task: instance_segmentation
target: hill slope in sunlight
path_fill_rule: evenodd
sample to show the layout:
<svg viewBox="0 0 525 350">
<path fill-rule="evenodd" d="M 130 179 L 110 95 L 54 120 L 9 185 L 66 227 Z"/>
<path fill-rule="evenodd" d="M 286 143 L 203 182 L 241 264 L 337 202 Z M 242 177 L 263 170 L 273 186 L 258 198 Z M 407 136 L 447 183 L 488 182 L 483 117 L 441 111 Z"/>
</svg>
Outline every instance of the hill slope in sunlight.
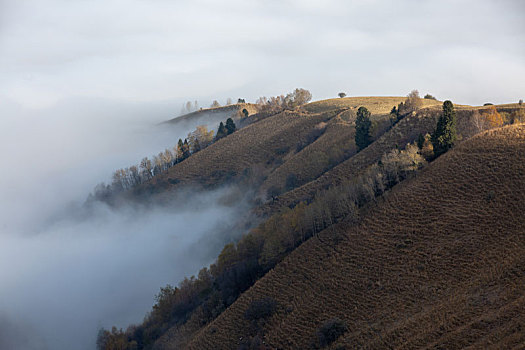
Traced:
<svg viewBox="0 0 525 350">
<path fill-rule="evenodd" d="M 327 320 L 338 318 L 346 324 L 346 330 L 329 348 L 445 348 L 449 349 L 470 348 L 523 348 L 525 344 L 525 233 L 525 207 L 522 202 L 525 197 L 525 125 L 514 125 L 486 132 L 464 142 L 432 163 L 415 178 L 401 184 L 367 212 L 357 226 L 343 222 L 304 243 L 246 292 L 214 321 L 197 333 L 187 347 L 193 349 L 237 349 L 242 342 L 257 336 L 264 348 L 280 349 L 309 348 L 318 342 L 318 330 Z M 276 301 L 275 313 L 259 323 L 246 320 L 246 311 L 253 302 L 267 298 Z"/>
</svg>

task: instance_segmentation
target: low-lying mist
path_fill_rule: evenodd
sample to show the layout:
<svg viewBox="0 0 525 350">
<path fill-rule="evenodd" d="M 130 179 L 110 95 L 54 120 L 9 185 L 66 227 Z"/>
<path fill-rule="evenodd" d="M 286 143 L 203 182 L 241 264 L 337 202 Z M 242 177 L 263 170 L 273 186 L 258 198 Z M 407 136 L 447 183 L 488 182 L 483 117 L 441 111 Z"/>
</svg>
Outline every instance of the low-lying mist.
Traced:
<svg viewBox="0 0 525 350">
<path fill-rule="evenodd" d="M 154 296 L 163 285 L 176 283 L 212 262 L 224 245 L 237 231 L 233 228 L 248 207 L 241 195 L 232 201 L 231 194 L 240 192 L 234 187 L 225 187 L 211 191 L 187 189 L 174 193 L 170 204 L 141 206 L 133 204 L 112 208 L 98 202 L 87 211 L 82 204 L 95 183 L 109 180 L 112 170 L 137 163 L 143 156 L 149 156 L 173 145 L 190 130 L 176 129 L 159 129 L 158 122 L 169 118 L 168 106 L 153 108 L 157 115 L 155 119 L 148 114 L 152 106 L 102 104 L 103 108 L 77 101 L 44 111 L 29 111 L 16 107 L 2 109 L 1 129 L 5 131 L 0 150 L 4 163 L 0 184 L 0 349 L 94 349 L 98 328 L 114 326 L 125 327 L 131 323 L 140 323 L 154 301 Z"/>
</svg>

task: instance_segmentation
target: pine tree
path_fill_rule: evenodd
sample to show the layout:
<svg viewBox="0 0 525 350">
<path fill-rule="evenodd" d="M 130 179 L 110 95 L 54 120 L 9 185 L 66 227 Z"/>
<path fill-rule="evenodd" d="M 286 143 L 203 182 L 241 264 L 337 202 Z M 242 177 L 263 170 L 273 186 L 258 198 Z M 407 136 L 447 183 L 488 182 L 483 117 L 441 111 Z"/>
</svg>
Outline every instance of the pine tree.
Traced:
<svg viewBox="0 0 525 350">
<path fill-rule="evenodd" d="M 456 139 L 456 116 L 455 112 L 454 107 L 451 101 L 448 100 L 443 103 L 443 113 L 440 117 L 437 124 L 436 129 L 432 135 L 431 139 L 434 149 L 434 153 L 436 157 L 444 153 L 449 150 L 453 146 Z"/>
<path fill-rule="evenodd" d="M 356 125 L 355 142 L 357 147 L 359 151 L 367 147 L 371 143 L 370 126 L 371 128 L 370 112 L 364 107 L 360 107 L 357 112 Z"/>
<path fill-rule="evenodd" d="M 182 140 L 183 139 L 179 139 L 177 146 L 177 157 L 178 161 L 183 161 L 181 160 L 185 159 L 184 154 L 184 144 Z"/>
<path fill-rule="evenodd" d="M 186 140 L 185 138 L 182 149 L 183 151 L 183 159 L 185 159 L 189 157 L 190 155 L 190 149 L 187 138 Z"/>
<path fill-rule="evenodd" d="M 228 118 L 226 121 L 226 123 L 225 127 L 227 131 L 228 136 L 229 135 L 236 131 L 236 126 L 232 118 Z"/>
<path fill-rule="evenodd" d="M 226 127 L 225 127 L 223 122 L 220 122 L 216 135 L 215 139 L 216 141 L 224 137 L 226 137 L 228 132 L 227 131 Z"/>
</svg>

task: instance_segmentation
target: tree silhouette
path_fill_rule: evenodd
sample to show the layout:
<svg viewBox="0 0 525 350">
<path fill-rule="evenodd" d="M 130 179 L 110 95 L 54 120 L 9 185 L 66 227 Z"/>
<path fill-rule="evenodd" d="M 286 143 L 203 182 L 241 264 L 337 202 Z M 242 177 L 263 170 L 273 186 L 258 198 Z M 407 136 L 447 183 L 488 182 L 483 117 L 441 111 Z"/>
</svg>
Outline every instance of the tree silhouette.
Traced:
<svg viewBox="0 0 525 350">
<path fill-rule="evenodd" d="M 219 126 L 217 131 L 215 140 L 218 140 L 227 136 L 228 133 L 226 127 L 225 127 L 223 122 L 220 122 Z"/>
<path fill-rule="evenodd" d="M 236 131 L 236 126 L 232 118 L 228 118 L 226 121 L 226 123 L 225 127 L 227 131 L 228 136 L 229 135 Z"/>
<path fill-rule="evenodd" d="M 455 112 L 454 107 L 451 101 L 448 100 L 443 103 L 443 113 L 440 117 L 437 124 L 436 129 L 432 135 L 431 139 L 434 149 L 434 153 L 436 157 L 444 153 L 449 150 L 453 146 L 456 139 L 456 116 Z"/>
<path fill-rule="evenodd" d="M 355 141 L 357 148 L 358 146 L 359 151 L 367 147 L 371 142 L 370 128 L 371 126 L 370 113 L 366 107 L 360 107 L 357 112 L 356 125 Z"/>
</svg>

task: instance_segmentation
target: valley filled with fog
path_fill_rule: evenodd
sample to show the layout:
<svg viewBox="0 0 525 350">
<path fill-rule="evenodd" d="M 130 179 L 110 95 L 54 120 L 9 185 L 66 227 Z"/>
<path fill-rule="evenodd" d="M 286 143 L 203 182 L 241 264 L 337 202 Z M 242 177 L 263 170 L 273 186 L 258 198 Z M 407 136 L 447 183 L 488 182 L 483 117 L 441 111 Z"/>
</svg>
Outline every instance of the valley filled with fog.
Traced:
<svg viewBox="0 0 525 350">
<path fill-rule="evenodd" d="M 190 276 L 213 261 L 229 237 L 225 236 L 247 206 L 244 201 L 227 202 L 222 199 L 232 188 L 223 188 L 206 192 L 189 189 L 175 193 L 170 203 L 161 205 L 126 205 L 116 208 L 98 202 L 88 210 L 82 206 L 89 193 L 98 182 L 110 182 L 113 170 L 135 164 L 143 157 L 150 156 L 173 146 L 191 130 L 169 128 L 157 124 L 172 117 L 180 104 L 122 104 L 105 101 L 72 100 L 50 108 L 26 109 L 16 105 L 2 106 L 0 150 L 4 165 L 0 178 L 0 274 L 0 348 L 49 349 L 94 349 L 98 328 L 116 325 L 121 327 L 140 322 L 150 309 L 161 286 L 176 284 L 186 276 Z"/>
</svg>

